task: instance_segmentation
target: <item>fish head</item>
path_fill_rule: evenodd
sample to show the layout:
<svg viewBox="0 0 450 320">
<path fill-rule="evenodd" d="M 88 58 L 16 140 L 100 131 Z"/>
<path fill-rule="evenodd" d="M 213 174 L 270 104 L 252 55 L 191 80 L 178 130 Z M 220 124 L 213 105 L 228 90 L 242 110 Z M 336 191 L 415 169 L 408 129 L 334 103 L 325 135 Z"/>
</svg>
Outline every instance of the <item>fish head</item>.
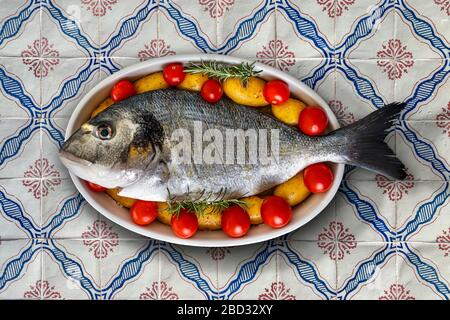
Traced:
<svg viewBox="0 0 450 320">
<path fill-rule="evenodd" d="M 100 185 L 107 188 L 125 187 L 134 183 L 143 175 L 146 168 L 157 159 L 158 151 L 148 134 L 151 123 L 145 123 L 140 117 L 124 108 L 116 108 L 110 107 L 85 123 L 65 142 L 59 152 L 60 159 L 70 172 L 83 179 Z"/>
</svg>

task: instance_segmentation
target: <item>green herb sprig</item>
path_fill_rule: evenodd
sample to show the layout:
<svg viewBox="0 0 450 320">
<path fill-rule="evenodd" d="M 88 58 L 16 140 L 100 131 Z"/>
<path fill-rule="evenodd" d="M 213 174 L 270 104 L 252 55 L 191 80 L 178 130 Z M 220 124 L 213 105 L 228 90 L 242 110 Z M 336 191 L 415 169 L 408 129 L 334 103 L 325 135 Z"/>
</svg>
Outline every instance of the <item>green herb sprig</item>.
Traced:
<svg viewBox="0 0 450 320">
<path fill-rule="evenodd" d="M 220 212 L 224 210 L 233 205 L 238 205 L 242 207 L 246 207 L 246 202 L 242 200 L 238 199 L 224 199 L 226 192 L 226 188 L 222 189 L 218 193 L 214 195 L 211 192 L 207 195 L 205 190 L 199 193 L 196 199 L 190 200 L 176 201 L 174 197 L 171 197 L 169 191 L 169 198 L 172 199 L 168 201 L 168 212 L 177 216 L 183 208 L 184 209 L 193 212 L 197 215 L 203 215 L 206 213 L 213 213 Z M 206 210 L 209 206 L 212 209 L 206 212 Z"/>
<path fill-rule="evenodd" d="M 188 73 L 201 73 L 206 75 L 210 78 L 213 78 L 218 80 L 223 81 L 230 78 L 239 78 L 243 84 L 246 86 L 250 77 L 256 76 L 263 71 L 261 70 L 255 70 L 254 66 L 255 62 L 251 63 L 243 62 L 237 65 L 229 65 L 212 60 L 210 61 L 202 61 L 199 63 L 193 63 L 185 67 L 184 71 Z"/>
</svg>

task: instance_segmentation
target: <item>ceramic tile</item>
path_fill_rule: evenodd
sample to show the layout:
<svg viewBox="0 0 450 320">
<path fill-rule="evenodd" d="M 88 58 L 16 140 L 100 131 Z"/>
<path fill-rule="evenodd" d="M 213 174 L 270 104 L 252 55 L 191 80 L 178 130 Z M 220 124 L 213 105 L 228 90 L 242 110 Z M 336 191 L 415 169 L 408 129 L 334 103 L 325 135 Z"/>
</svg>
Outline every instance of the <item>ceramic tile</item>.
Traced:
<svg viewBox="0 0 450 320">
<path fill-rule="evenodd" d="M 372 242 L 370 243 L 358 242 L 353 248 L 338 246 L 336 257 L 337 270 L 337 285 L 338 297 L 341 299 L 349 299 L 366 283 L 375 282 L 374 286 L 380 288 L 377 284 L 380 280 L 375 279 L 383 274 L 389 274 L 389 278 L 392 283 L 392 273 L 395 269 L 395 263 L 387 263 L 391 260 L 389 256 L 395 256 L 396 249 L 390 249 L 388 244 Z M 381 294 L 381 290 L 373 290 L 377 294 Z M 386 270 L 382 271 L 386 266 Z"/>
<path fill-rule="evenodd" d="M 57 264 L 62 270 L 62 274 L 66 281 L 74 282 L 73 285 L 82 286 L 89 295 L 91 299 L 97 299 L 100 295 L 101 278 L 100 267 L 100 260 L 94 255 L 103 249 L 96 247 L 95 241 L 92 241 L 87 244 L 82 240 L 68 239 L 59 239 L 57 240 L 51 240 L 47 243 L 45 243 L 43 249 Z M 54 268 L 55 266 L 48 263 L 47 268 Z"/>
<path fill-rule="evenodd" d="M 280 245 L 278 264 L 278 289 L 277 291 L 278 299 L 294 300 L 305 300 L 334 299 L 336 290 L 336 264 L 334 258 L 337 248 L 335 241 L 329 241 L 325 240 L 320 242 L 302 241 L 291 241 Z M 308 276 L 311 268 L 323 282 L 316 281 Z"/>
<path fill-rule="evenodd" d="M 249 43 L 256 43 L 260 44 L 251 48 L 249 52 L 254 52 L 255 48 L 258 49 L 269 40 L 274 39 L 275 33 L 275 22 L 274 18 L 275 5 L 265 3 L 266 1 L 259 0 L 243 2 L 238 5 L 230 1 L 219 1 L 222 5 L 223 9 L 215 14 L 217 21 L 217 39 L 218 47 L 224 49 L 224 53 L 228 53 L 232 47 L 233 51 L 246 43 L 248 39 L 254 38 L 256 33 L 257 38 L 253 41 L 249 40 Z M 203 1 L 203 3 L 212 3 L 212 1 Z M 235 34 L 241 34 L 241 37 L 236 37 Z M 240 38 L 246 39 L 243 42 Z M 249 28 L 244 27 L 247 24 Z M 248 55 L 243 54 L 248 57 Z"/>
<path fill-rule="evenodd" d="M 398 283 L 398 256 L 396 253 L 392 253 L 380 264 L 376 267 L 371 277 L 347 296 L 346 299 L 357 300 L 396 300 L 402 296 L 402 285 Z"/>
<path fill-rule="evenodd" d="M 217 263 L 211 255 L 211 248 L 181 246 L 175 245 L 165 244 L 161 246 L 160 265 L 160 281 L 166 283 L 168 287 L 172 287 L 172 292 L 176 293 L 179 299 L 190 299 L 194 300 L 213 299 L 217 299 L 218 296 L 217 283 L 218 272 Z"/>
<path fill-rule="evenodd" d="M 2 160 L 0 163 L 0 178 L 18 178 L 39 176 L 40 169 L 36 169 L 36 166 L 39 166 L 41 157 L 41 131 L 38 119 L 0 119 L 0 137 L 4 149 L 8 146 L 13 145 L 17 146 L 15 150 L 11 149 L 3 151 Z"/>
<path fill-rule="evenodd" d="M 326 45 L 318 43 L 313 46 L 326 50 L 326 46 L 331 47 L 335 46 L 335 17 L 337 12 L 335 10 L 335 1 L 322 0 L 308 3 L 300 0 L 293 0 L 277 6 L 277 10 L 279 14 L 284 16 L 292 25 L 302 25 L 303 19 L 313 23 L 315 32 L 324 39 Z M 297 35 L 300 33 L 298 27 L 297 27 L 291 31 Z M 308 38 L 310 42 L 312 37 L 309 37 L 303 35 L 301 36 L 304 40 Z M 283 34 L 283 30 L 277 28 L 277 32 L 279 31 Z M 289 33 L 285 32 L 286 36 Z"/>
<path fill-rule="evenodd" d="M 394 58 L 390 53 L 389 49 L 392 49 L 391 42 L 396 40 L 394 26 L 396 17 L 395 10 L 389 9 L 375 24 L 363 32 L 369 32 L 367 36 L 349 49 L 344 51 L 344 57 L 351 59 L 385 59 Z M 345 12 L 340 16 L 336 18 L 337 28 L 337 36 L 339 39 L 339 34 L 345 30 L 352 21 L 351 29 L 357 28 L 361 17 L 353 16 L 358 13 L 354 10 L 349 10 L 349 13 Z M 368 12 L 378 7 L 376 6 L 367 6 L 369 1 L 364 1 Z M 364 5 L 359 2 L 355 4 L 359 10 L 364 10 L 365 8 L 359 5 Z M 351 15 L 351 17 L 347 17 L 347 15 Z"/>
<path fill-rule="evenodd" d="M 450 112 L 448 93 L 450 57 L 447 49 L 450 37 L 448 25 L 450 5 L 443 1 L 319 0 L 315 1 L 139 0 L 26 1 L 3 2 L 0 12 L 0 299 L 383 299 L 449 299 L 450 273 L 447 267 L 450 250 L 449 194 L 450 166 L 449 160 Z M 329 103 L 342 125 L 350 124 L 392 101 L 407 101 L 409 109 L 402 114 L 402 120 L 385 140 L 407 167 L 407 179 L 399 181 L 360 169 L 349 168 L 338 193 L 327 209 L 309 223 L 291 234 L 265 243 L 229 248 L 191 248 L 145 239 L 105 219 L 81 198 L 57 156 L 69 117 L 84 95 L 100 81 L 116 71 L 144 60 L 167 55 L 202 52 L 228 54 L 262 62 L 282 70 L 303 81 Z"/>
<path fill-rule="evenodd" d="M 276 281 L 276 249 L 273 244 L 268 243 L 228 248 L 222 248 L 210 249 L 211 256 L 218 262 L 218 284 L 220 288 L 220 294 L 223 299 L 258 299 L 260 294 L 263 294 L 266 288 Z M 253 270 L 250 274 L 242 270 Z"/>
<path fill-rule="evenodd" d="M 442 194 L 445 194 L 448 185 L 441 181 L 415 181 L 409 183 L 407 187 L 402 187 L 398 188 L 397 205 L 397 229 L 401 234 L 405 234 L 407 241 L 428 242 L 437 242 L 441 239 L 445 239 L 445 234 L 448 227 L 450 227 L 450 215 L 448 199 L 442 198 Z M 430 212 L 426 208 L 432 208 Z"/>
<path fill-rule="evenodd" d="M 85 94 L 99 82 L 99 72 L 100 64 L 95 66 L 95 60 L 82 58 L 64 58 L 59 61 L 57 66 L 54 67 L 58 69 L 58 73 L 51 77 L 42 78 L 42 105 L 46 113 L 49 117 L 62 118 L 69 118 L 79 102 Z"/>
<path fill-rule="evenodd" d="M 439 126 L 444 134 L 450 135 L 450 127 L 446 125 L 450 122 L 450 100 L 448 97 L 448 93 L 450 89 L 450 77 L 447 78 L 441 82 L 435 91 L 429 93 L 429 99 L 423 102 L 417 104 L 417 105 L 411 112 L 406 115 L 406 120 L 413 120 L 417 121 L 424 120 L 432 120 L 437 121 Z M 430 63 L 437 65 L 440 61 L 428 61 Z M 402 88 L 396 86 L 396 93 Z"/>
<path fill-rule="evenodd" d="M 28 299 L 37 300 L 41 299 L 43 291 L 41 286 L 42 274 L 42 250 L 40 245 L 31 240 L 2 240 L 0 254 L 0 271 L 2 276 L 2 280 L 0 290 L 0 299 Z M 3 275 L 8 274 L 8 279 Z M 15 265 L 21 266 L 16 268 Z"/>
<path fill-rule="evenodd" d="M 423 2 L 419 0 L 405 0 L 405 7 L 399 9 L 406 14 L 410 12 L 415 14 L 422 19 L 432 26 L 440 38 L 444 39 L 448 43 L 450 39 L 450 31 L 448 27 L 449 18 L 450 14 L 450 6 L 448 2 L 438 0 L 434 1 Z"/>
<path fill-rule="evenodd" d="M 352 241 L 361 241 L 376 242 L 385 241 L 391 237 L 390 232 L 395 229 L 396 224 L 395 203 L 395 199 L 391 199 L 386 193 L 384 188 L 380 187 L 378 181 L 347 181 L 345 188 L 342 188 L 336 202 L 336 218 L 338 237 L 345 241 L 349 236 Z M 376 217 L 373 216 L 373 212 L 377 213 Z"/>
<path fill-rule="evenodd" d="M 43 192 L 43 188 L 42 180 L 33 177 L 26 179 L 0 179 L 0 201 L 3 210 L 0 211 L 0 239 L 30 238 L 36 236 L 39 232 L 41 228 L 41 199 L 46 197 Z M 23 226 L 27 226 L 27 229 L 24 230 Z"/>
<path fill-rule="evenodd" d="M 411 174 L 415 180 L 448 180 L 448 175 L 445 170 L 439 171 L 437 163 L 433 163 L 432 160 L 423 153 L 417 153 L 418 148 L 424 148 L 434 153 L 434 158 L 448 168 L 449 140 L 446 133 L 442 128 L 442 124 L 434 121 L 428 122 L 406 122 L 402 124 L 402 129 L 397 136 L 397 152 L 399 159 L 403 161 Z"/>
<path fill-rule="evenodd" d="M 443 300 L 443 294 L 435 288 L 449 287 L 449 273 L 448 268 L 439 268 L 447 257 L 444 250 L 437 244 L 413 243 L 407 245 L 410 252 L 400 255 L 399 264 L 399 277 L 398 281 L 399 287 L 395 290 L 393 294 L 398 300 L 403 299 L 426 300 Z M 417 265 L 420 264 L 420 267 L 427 270 L 427 272 L 418 272 Z M 431 278 L 436 275 L 435 279 Z"/>
<path fill-rule="evenodd" d="M 145 246 L 146 249 L 140 250 L 140 254 L 144 256 L 142 265 L 137 275 L 133 275 L 133 278 L 122 285 L 116 290 L 112 290 L 110 285 L 104 284 L 103 289 L 106 293 L 113 292 L 112 299 L 151 300 L 176 300 L 180 298 L 174 290 L 176 290 L 176 283 L 172 286 L 165 281 L 160 281 L 160 261 L 159 244 L 149 246 Z"/>
<path fill-rule="evenodd" d="M 46 300 L 62 299 L 67 300 L 79 300 L 92 298 L 89 293 L 78 280 L 74 277 L 72 277 L 65 272 L 64 268 L 58 260 L 52 254 L 45 250 L 43 253 L 42 265 L 43 271 L 43 278 L 41 286 L 43 287 L 43 294 L 42 298 Z"/>
<path fill-rule="evenodd" d="M 79 3 L 75 3 L 69 0 L 57 0 L 50 2 L 47 6 L 43 6 L 43 11 L 48 13 L 53 17 L 49 20 L 43 19 L 42 31 L 54 34 L 57 32 L 52 24 L 52 23 L 60 21 L 66 21 L 64 26 L 66 37 L 69 33 L 78 38 L 77 43 L 86 49 L 98 49 L 100 44 L 99 23 L 99 17 L 107 12 L 108 3 L 101 1 L 94 1 L 84 0 Z M 66 48 L 68 56 L 73 56 L 79 52 L 71 51 Z M 71 32 L 72 30 L 79 31 L 79 36 Z M 61 26 L 63 24 L 57 23 Z M 59 27 L 61 32 L 61 27 Z"/>
<path fill-rule="evenodd" d="M 70 179 L 65 178 L 53 183 L 49 188 L 48 195 L 42 203 L 42 224 L 46 232 L 54 238 L 66 238 L 85 239 L 88 243 L 91 232 L 100 234 L 108 232 L 108 227 L 102 227 L 98 212 L 91 207 L 80 195 Z"/>
<path fill-rule="evenodd" d="M 120 280 L 125 276 L 130 280 L 138 277 L 142 279 L 158 281 L 158 273 L 149 278 L 150 275 L 143 276 L 140 269 L 132 269 L 126 276 L 120 271 L 128 265 L 133 265 L 133 260 L 137 257 L 141 257 L 144 266 L 144 260 L 153 265 L 151 260 L 156 259 L 158 262 L 158 244 L 154 245 L 154 241 L 148 241 L 147 239 L 137 240 L 130 240 L 122 239 L 111 225 L 111 224 L 105 221 L 101 221 L 89 229 L 89 236 L 83 234 L 84 244 L 88 243 L 94 250 L 95 256 L 100 262 L 100 270 L 102 291 L 106 299 L 110 298 L 111 294 L 128 282 Z M 158 263 L 156 263 L 156 271 L 159 272 Z M 146 286 L 150 286 L 150 283 L 146 282 Z M 145 290 L 141 287 L 143 294 Z M 152 269 L 147 267 L 147 271 Z"/>
</svg>

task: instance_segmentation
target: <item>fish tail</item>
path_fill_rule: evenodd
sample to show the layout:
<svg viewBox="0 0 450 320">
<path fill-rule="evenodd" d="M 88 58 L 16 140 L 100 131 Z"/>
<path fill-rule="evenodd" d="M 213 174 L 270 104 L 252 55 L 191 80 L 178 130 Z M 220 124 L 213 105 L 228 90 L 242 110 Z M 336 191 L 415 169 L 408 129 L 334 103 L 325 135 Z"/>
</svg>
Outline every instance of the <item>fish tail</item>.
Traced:
<svg viewBox="0 0 450 320">
<path fill-rule="evenodd" d="M 396 179 L 403 180 L 406 176 L 406 172 L 404 164 L 397 158 L 393 152 L 384 141 L 388 131 L 398 119 L 399 114 L 407 104 L 395 102 L 384 106 L 360 120 L 348 126 L 336 130 L 330 133 L 329 137 L 337 140 L 341 146 L 340 151 L 343 162 L 360 167 L 389 176 Z"/>
</svg>

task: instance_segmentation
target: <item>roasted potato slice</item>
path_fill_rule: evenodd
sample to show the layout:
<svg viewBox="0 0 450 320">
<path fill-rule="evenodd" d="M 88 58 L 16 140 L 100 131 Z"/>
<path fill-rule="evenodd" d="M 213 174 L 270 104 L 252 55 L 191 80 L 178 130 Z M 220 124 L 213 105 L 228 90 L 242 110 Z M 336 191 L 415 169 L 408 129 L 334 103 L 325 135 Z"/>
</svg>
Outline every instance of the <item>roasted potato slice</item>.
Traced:
<svg viewBox="0 0 450 320">
<path fill-rule="evenodd" d="M 196 74 L 187 73 L 185 76 L 184 80 L 177 86 L 177 88 L 182 89 L 194 91 L 200 91 L 203 85 L 208 79 L 209 78 L 205 75 L 200 73 Z"/>
<path fill-rule="evenodd" d="M 150 91 L 167 88 L 169 87 L 169 84 L 164 80 L 163 73 L 161 72 L 156 72 L 139 79 L 134 82 L 134 86 L 138 94 Z"/>
<path fill-rule="evenodd" d="M 302 171 L 287 181 L 277 186 L 274 191 L 274 195 L 278 196 L 284 199 L 288 202 L 290 206 L 294 206 L 300 203 L 304 200 L 310 195 L 310 191 L 307 188 L 304 183 L 303 175 L 303 171 Z"/>
<path fill-rule="evenodd" d="M 224 93 L 232 100 L 237 103 L 248 106 L 255 107 L 262 107 L 268 105 L 268 103 L 265 99 L 263 95 L 263 91 L 266 81 L 260 78 L 256 77 L 250 77 L 247 83 L 247 86 L 244 86 L 240 78 L 230 78 L 224 81 L 223 84 Z"/>
</svg>

